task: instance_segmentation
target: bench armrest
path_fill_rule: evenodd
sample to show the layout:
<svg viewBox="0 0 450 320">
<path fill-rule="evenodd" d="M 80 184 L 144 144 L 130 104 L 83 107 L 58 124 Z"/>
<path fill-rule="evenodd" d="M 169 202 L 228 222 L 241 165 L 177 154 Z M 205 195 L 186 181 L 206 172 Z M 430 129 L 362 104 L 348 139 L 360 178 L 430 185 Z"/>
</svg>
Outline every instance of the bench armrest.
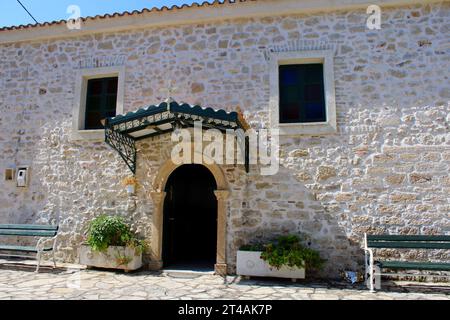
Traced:
<svg viewBox="0 0 450 320">
<path fill-rule="evenodd" d="M 367 242 L 367 233 L 364 233 L 364 248 L 365 250 L 368 249 Z"/>
<path fill-rule="evenodd" d="M 45 244 L 51 242 L 52 242 L 52 249 L 55 250 L 56 248 L 56 243 L 57 235 L 54 235 L 56 236 L 50 238 L 46 237 L 40 237 L 36 245 L 36 250 L 39 252 L 43 252 L 45 248 Z"/>
<path fill-rule="evenodd" d="M 373 257 L 374 257 L 373 253 L 373 249 L 369 248 L 365 248 L 362 250 L 364 250 L 366 258 L 366 260 L 367 262 L 367 259 L 371 259 L 373 262 Z"/>
</svg>

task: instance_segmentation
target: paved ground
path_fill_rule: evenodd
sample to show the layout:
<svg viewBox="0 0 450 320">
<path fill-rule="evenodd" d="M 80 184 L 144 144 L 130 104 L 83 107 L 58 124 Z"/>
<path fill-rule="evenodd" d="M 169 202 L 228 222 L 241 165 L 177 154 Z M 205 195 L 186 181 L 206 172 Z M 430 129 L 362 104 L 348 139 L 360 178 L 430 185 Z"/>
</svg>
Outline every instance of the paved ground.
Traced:
<svg viewBox="0 0 450 320">
<path fill-rule="evenodd" d="M 127 274 L 120 272 L 113 272 L 79 269 L 75 266 L 61 268 L 56 270 L 46 269 L 37 274 L 33 272 L 34 268 L 21 265 L 2 265 L 0 267 L 0 299 L 102 299 L 187 299 L 259 299 L 293 299 L 297 300 L 350 299 L 380 299 L 387 300 L 420 299 L 431 299 L 450 300 L 450 284 L 392 283 L 382 291 L 375 293 L 371 293 L 360 285 L 351 286 L 344 283 L 315 283 L 303 282 L 293 283 L 288 280 L 271 280 L 263 279 L 242 280 L 238 277 L 230 276 L 226 279 L 212 275 L 172 272 L 166 273 L 142 272 Z"/>
</svg>

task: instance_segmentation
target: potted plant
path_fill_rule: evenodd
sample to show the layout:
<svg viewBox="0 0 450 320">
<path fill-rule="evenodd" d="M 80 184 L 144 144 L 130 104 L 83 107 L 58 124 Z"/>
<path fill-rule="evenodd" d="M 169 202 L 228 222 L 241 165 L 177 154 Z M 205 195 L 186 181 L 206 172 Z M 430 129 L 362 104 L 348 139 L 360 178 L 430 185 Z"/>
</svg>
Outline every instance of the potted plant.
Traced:
<svg viewBox="0 0 450 320">
<path fill-rule="evenodd" d="M 305 279 L 305 269 L 320 269 L 325 261 L 320 256 L 318 252 L 302 245 L 299 237 L 295 235 L 279 236 L 275 241 L 262 244 L 248 245 L 241 247 L 237 254 L 237 274 L 243 276 L 273 277 L 290 278 L 294 281 L 297 279 Z"/>
<path fill-rule="evenodd" d="M 122 180 L 122 184 L 126 187 L 128 195 L 129 194 L 133 194 L 135 193 L 135 189 L 137 184 L 137 179 L 134 177 L 128 177 Z"/>
<path fill-rule="evenodd" d="M 89 267 L 93 267 L 117 269 L 128 271 L 139 269 L 142 265 L 142 254 L 145 249 L 145 244 L 143 240 L 138 240 L 135 234 L 131 230 L 129 226 L 124 222 L 123 217 L 102 215 L 92 220 L 89 226 L 87 238 L 87 243 L 81 246 L 80 255 L 80 263 Z"/>
</svg>

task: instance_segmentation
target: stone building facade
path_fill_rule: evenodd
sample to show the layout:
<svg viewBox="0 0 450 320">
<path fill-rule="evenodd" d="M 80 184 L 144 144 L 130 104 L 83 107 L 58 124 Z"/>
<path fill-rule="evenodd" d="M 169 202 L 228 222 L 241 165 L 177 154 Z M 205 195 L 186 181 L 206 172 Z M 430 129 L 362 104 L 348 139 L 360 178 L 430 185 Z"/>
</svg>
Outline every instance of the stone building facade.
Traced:
<svg viewBox="0 0 450 320">
<path fill-rule="evenodd" d="M 138 142 L 137 176 L 140 185 L 135 196 L 129 196 L 119 181 L 131 174 L 118 154 L 105 143 L 102 134 L 79 134 L 74 128 L 82 74 L 96 71 L 122 73 L 123 113 L 163 101 L 168 80 L 172 80 L 176 89 L 172 95 L 175 100 L 233 112 L 239 106 L 253 129 L 270 128 L 271 64 L 278 53 L 332 52 L 335 94 L 336 132 L 281 135 L 280 170 L 275 176 L 264 176 L 253 166 L 247 175 L 243 166 L 213 166 L 214 176 L 225 192 L 219 195 L 226 222 L 223 263 L 231 274 L 235 271 L 236 250 L 245 243 L 285 233 L 298 233 L 327 260 L 322 276 L 337 277 L 340 270 L 356 270 L 362 267 L 363 253 L 361 249 L 363 233 L 422 234 L 448 234 L 450 230 L 450 134 L 449 130 L 450 112 L 450 1 L 383 1 L 381 29 L 369 30 L 367 24 L 366 1 L 342 1 L 342 6 L 316 4 L 312 1 L 262 0 L 199 6 L 86 20 L 81 30 L 68 31 L 63 24 L 0 30 L 0 170 L 29 165 L 30 179 L 28 188 L 17 188 L 14 181 L 0 181 L 0 223 L 60 223 L 60 234 L 57 256 L 61 261 L 76 262 L 89 220 L 102 213 L 123 215 L 148 243 L 154 243 L 156 213 L 160 212 L 165 183 L 171 173 L 170 152 L 173 145 L 169 133 Z M 152 266 L 154 252 L 149 252 L 147 259 Z"/>
</svg>

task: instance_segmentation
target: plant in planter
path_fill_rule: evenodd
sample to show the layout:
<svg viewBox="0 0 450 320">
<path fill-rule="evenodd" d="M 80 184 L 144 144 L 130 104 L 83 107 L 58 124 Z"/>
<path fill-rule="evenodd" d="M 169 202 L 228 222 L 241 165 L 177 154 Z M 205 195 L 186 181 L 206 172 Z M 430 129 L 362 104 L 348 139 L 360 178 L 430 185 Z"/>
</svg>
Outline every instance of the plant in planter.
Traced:
<svg viewBox="0 0 450 320">
<path fill-rule="evenodd" d="M 295 235 L 279 236 L 275 241 L 263 244 L 247 245 L 240 248 L 237 258 L 237 274 L 245 276 L 259 276 L 278 277 L 296 279 L 305 278 L 305 269 L 320 269 L 323 265 L 325 260 L 321 258 L 318 252 L 302 245 L 299 237 Z"/>
<path fill-rule="evenodd" d="M 139 269 L 142 265 L 142 254 L 145 249 L 145 243 L 141 240 L 137 239 L 135 235 L 124 221 L 122 217 L 102 215 L 91 221 L 88 231 L 87 244 L 81 246 L 80 259 L 80 263 L 93 267 L 121 269 L 128 271 Z"/>
<path fill-rule="evenodd" d="M 126 187 L 128 195 L 129 194 L 134 194 L 135 192 L 136 187 L 138 183 L 136 178 L 134 177 L 128 177 L 122 180 L 122 184 Z"/>
</svg>

